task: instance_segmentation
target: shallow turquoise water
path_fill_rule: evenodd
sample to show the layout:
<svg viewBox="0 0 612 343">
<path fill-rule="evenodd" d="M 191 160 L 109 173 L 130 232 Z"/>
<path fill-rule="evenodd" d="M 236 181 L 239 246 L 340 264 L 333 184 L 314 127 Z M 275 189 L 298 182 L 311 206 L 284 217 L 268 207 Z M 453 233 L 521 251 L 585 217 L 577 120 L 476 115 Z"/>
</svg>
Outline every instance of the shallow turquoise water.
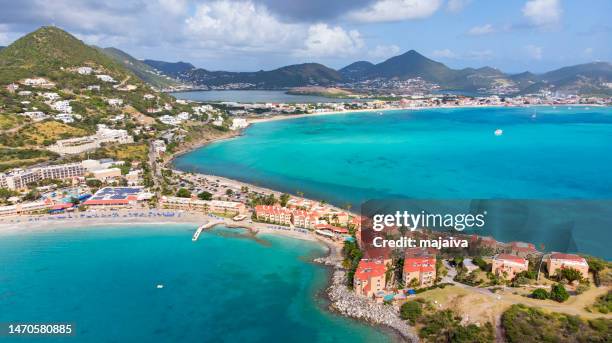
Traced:
<svg viewBox="0 0 612 343">
<path fill-rule="evenodd" d="M 288 192 L 303 191 L 306 196 L 342 205 L 350 202 L 356 209 L 364 200 L 401 197 L 423 199 L 612 199 L 612 108 L 558 107 L 527 108 L 473 108 L 386 112 L 382 115 L 368 113 L 312 117 L 258 124 L 247 129 L 244 137 L 215 143 L 179 157 L 174 164 L 180 169 L 226 176 Z M 605 232 L 578 232 L 588 252 L 597 253 L 608 250 L 604 239 L 610 238 L 610 229 Z M 506 231 L 504 239 L 528 239 Z M 495 137 L 494 131 L 500 127 L 505 133 Z M 599 246 L 591 246 L 585 239 L 595 240 Z"/>
<path fill-rule="evenodd" d="M 327 271 L 321 267 L 306 262 L 308 258 L 324 253 L 322 247 L 309 242 L 266 235 L 264 243 L 236 235 L 236 230 L 220 229 L 202 234 L 198 242 L 190 242 L 194 227 L 184 226 L 135 226 L 122 228 L 98 228 L 59 230 L 27 234 L 3 235 L 0 239 L 0 322 L 68 322 L 76 325 L 76 336 L 62 339 L 67 342 L 265 342 L 277 341 L 308 342 L 386 342 L 390 340 L 386 334 L 351 320 L 333 315 L 324 310 L 322 302 L 316 295 L 326 285 Z M 0 341 L 60 341 L 51 338 L 13 339 L 0 336 Z M 157 284 L 164 284 L 164 289 L 156 289 Z"/>
</svg>

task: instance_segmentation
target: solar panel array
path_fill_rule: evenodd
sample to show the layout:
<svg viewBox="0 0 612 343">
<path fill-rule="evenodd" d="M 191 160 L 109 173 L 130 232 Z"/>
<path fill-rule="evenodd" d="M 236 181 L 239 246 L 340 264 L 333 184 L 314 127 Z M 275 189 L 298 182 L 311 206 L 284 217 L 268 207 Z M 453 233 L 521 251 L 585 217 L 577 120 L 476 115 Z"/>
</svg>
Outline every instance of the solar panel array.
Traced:
<svg viewBox="0 0 612 343">
<path fill-rule="evenodd" d="M 141 188 L 133 187 L 106 187 L 97 191 L 94 195 L 90 200 L 103 200 L 110 199 L 117 200 L 124 199 L 131 195 L 135 195 L 139 194 L 142 190 Z"/>
</svg>

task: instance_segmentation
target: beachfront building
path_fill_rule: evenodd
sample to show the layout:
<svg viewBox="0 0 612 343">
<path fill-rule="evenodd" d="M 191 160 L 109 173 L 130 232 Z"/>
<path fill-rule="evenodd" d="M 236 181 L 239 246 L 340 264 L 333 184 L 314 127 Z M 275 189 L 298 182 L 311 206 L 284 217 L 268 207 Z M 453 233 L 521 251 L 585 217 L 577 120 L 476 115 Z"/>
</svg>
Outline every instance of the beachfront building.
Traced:
<svg viewBox="0 0 612 343">
<path fill-rule="evenodd" d="M 110 208 L 134 206 L 144 201 L 152 198 L 153 194 L 147 192 L 141 187 L 104 187 L 96 192 L 95 194 L 86 201 L 83 204 L 88 206 Z"/>
<path fill-rule="evenodd" d="M 416 254 L 411 251 L 407 251 L 405 256 L 403 270 L 403 282 L 406 287 L 413 286 L 423 287 L 433 285 L 436 279 L 436 257 L 425 252 L 417 253 Z"/>
<path fill-rule="evenodd" d="M 23 214 L 35 213 L 48 210 L 53 206 L 53 201 L 46 199 L 42 201 L 38 201 L 22 203 L 6 206 L 0 206 L 0 217 L 7 216 L 11 216 Z"/>
<path fill-rule="evenodd" d="M 103 143 L 128 144 L 133 142 L 133 137 L 129 135 L 126 130 L 118 129 L 112 129 L 108 128 L 103 124 L 99 124 L 96 134 L 90 136 L 80 137 L 62 140 L 59 140 L 54 144 L 48 147 L 48 149 L 61 155 L 70 154 L 79 154 L 87 151 L 96 149 L 101 147 Z"/>
<path fill-rule="evenodd" d="M 528 261 L 521 257 L 515 255 L 507 254 L 499 254 L 494 256 L 492 264 L 492 273 L 499 276 L 504 276 L 507 280 L 511 280 L 520 272 L 528 270 Z"/>
<path fill-rule="evenodd" d="M 309 229 L 314 229 L 318 222 L 319 215 L 315 212 L 311 212 L 304 210 L 293 210 L 293 224 L 297 227 Z"/>
<path fill-rule="evenodd" d="M 547 262 L 547 269 L 550 276 L 556 276 L 561 269 L 571 268 L 579 271 L 584 279 L 588 278 L 589 267 L 586 259 L 578 255 L 572 254 L 567 254 L 554 252 L 549 255 Z"/>
<path fill-rule="evenodd" d="M 72 163 L 68 164 L 56 165 L 26 169 L 16 169 L 6 173 L 0 173 L 0 188 L 5 188 L 13 190 L 17 190 L 26 189 L 29 184 L 38 182 L 45 179 L 58 179 L 63 180 L 81 177 L 85 174 L 86 170 L 80 163 Z"/>
<path fill-rule="evenodd" d="M 255 209 L 257 220 L 272 223 L 289 226 L 293 225 L 292 224 L 292 213 L 290 209 L 283 207 L 277 206 L 261 205 L 257 205 Z"/>
<path fill-rule="evenodd" d="M 386 266 L 382 260 L 375 260 L 361 259 L 354 274 L 353 286 L 354 290 L 357 295 L 364 296 L 370 298 L 374 296 L 377 292 L 384 290 L 386 282 Z"/>
<path fill-rule="evenodd" d="M 244 214 L 246 211 L 246 206 L 242 203 L 238 202 L 215 200 L 209 200 L 211 201 L 197 199 L 167 196 L 161 197 L 160 205 L 165 208 L 172 209 L 176 209 L 192 211 L 210 212 L 228 214 Z"/>
</svg>

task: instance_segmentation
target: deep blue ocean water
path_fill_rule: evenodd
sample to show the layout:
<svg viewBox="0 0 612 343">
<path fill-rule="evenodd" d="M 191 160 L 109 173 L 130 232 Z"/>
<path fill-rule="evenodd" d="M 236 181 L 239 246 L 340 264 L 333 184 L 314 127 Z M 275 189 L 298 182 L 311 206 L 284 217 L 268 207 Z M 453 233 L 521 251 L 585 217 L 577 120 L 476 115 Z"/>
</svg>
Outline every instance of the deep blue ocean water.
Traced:
<svg viewBox="0 0 612 343">
<path fill-rule="evenodd" d="M 328 273 L 324 268 L 307 262 L 313 257 L 324 253 L 323 247 L 310 242 L 273 236 L 263 236 L 264 241 L 258 241 L 228 229 L 220 228 L 202 234 L 198 242 L 194 243 L 190 239 L 195 228 L 186 226 L 132 226 L 120 228 L 101 227 L 45 231 L 23 234 L 8 234 L 0 237 L 0 323 L 15 322 L 67 322 L 76 325 L 76 336 L 61 339 L 49 338 L 0 338 L 2 342 L 306 342 L 388 342 L 389 336 L 371 327 L 327 312 L 322 299 L 315 295 L 326 286 Z M 164 289 L 158 289 L 157 284 L 164 284 Z"/>
<path fill-rule="evenodd" d="M 342 206 L 349 203 L 356 209 L 364 200 L 402 197 L 424 199 L 612 199 L 612 107 L 559 107 L 434 109 L 390 111 L 383 114 L 365 113 L 311 117 L 257 124 L 247 129 L 243 137 L 214 143 L 177 158 L 174 164 L 180 169 L 225 176 L 291 193 L 304 192 L 307 197 L 324 200 Z M 612 229 L 575 232 L 578 250 L 608 256 Z M 508 230 L 496 238 L 506 240 L 531 238 Z M 494 135 L 495 129 L 503 129 L 503 136 Z M 544 232 L 544 240 L 555 232 Z"/>
</svg>

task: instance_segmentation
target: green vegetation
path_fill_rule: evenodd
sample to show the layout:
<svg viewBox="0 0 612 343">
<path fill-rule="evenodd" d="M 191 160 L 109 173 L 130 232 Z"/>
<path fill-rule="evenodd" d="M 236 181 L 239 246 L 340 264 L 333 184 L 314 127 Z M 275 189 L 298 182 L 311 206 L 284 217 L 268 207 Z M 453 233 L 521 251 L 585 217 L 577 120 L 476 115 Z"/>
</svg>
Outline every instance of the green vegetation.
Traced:
<svg viewBox="0 0 612 343">
<path fill-rule="evenodd" d="M 212 193 L 205 191 L 202 192 L 198 194 L 198 198 L 202 200 L 212 200 Z"/>
<path fill-rule="evenodd" d="M 549 298 L 550 295 L 545 289 L 539 288 L 537 289 L 536 289 L 532 292 L 531 297 L 535 299 L 545 300 Z"/>
<path fill-rule="evenodd" d="M 591 309 L 599 312 L 600 313 L 605 314 L 612 313 L 612 291 L 608 291 L 607 293 L 597 298 L 591 308 L 587 308 L 587 310 L 591 311 Z"/>
<path fill-rule="evenodd" d="M 348 270 L 347 275 L 347 286 L 352 289 L 354 276 L 357 267 L 363 255 L 363 253 L 360 249 L 355 239 L 354 241 L 346 241 L 342 250 L 342 254 L 344 258 L 343 262 L 343 266 Z"/>
<path fill-rule="evenodd" d="M 600 318 L 601 319 L 584 320 L 577 316 L 557 313 L 547 313 L 540 309 L 526 306 L 522 304 L 512 306 L 503 313 L 501 324 L 504 330 L 507 342 L 514 343 L 559 342 L 563 343 L 578 342 L 610 342 L 612 339 L 612 320 Z"/>
<path fill-rule="evenodd" d="M 560 270 L 558 274 L 559 280 L 563 280 L 564 279 L 571 283 L 577 280 L 579 281 L 582 280 L 582 274 L 577 270 L 573 268 L 564 268 Z"/>
<path fill-rule="evenodd" d="M 422 315 L 423 311 L 423 306 L 422 302 L 418 301 L 406 301 L 400 308 L 400 317 L 405 320 L 409 321 L 411 325 L 415 325 L 418 318 Z"/>
<path fill-rule="evenodd" d="M 24 167 L 44 162 L 59 156 L 52 152 L 45 150 L 28 149 L 6 148 L 0 148 L 0 172 L 11 168 Z"/>
<path fill-rule="evenodd" d="M 191 196 L 191 192 L 188 190 L 184 188 L 181 188 L 177 191 L 176 196 L 179 197 L 186 198 L 190 198 Z"/>
<path fill-rule="evenodd" d="M 285 193 L 283 193 L 280 197 L 280 205 L 284 207 L 286 206 L 290 198 L 290 195 Z"/>
<path fill-rule="evenodd" d="M 400 315 L 402 319 L 408 320 L 410 324 L 417 327 L 420 338 L 425 342 L 466 342 L 464 343 L 493 342 L 495 337 L 493 326 L 488 322 L 481 326 L 473 324 L 461 325 L 462 318 L 449 309 L 438 311 L 429 301 L 422 299 L 417 299 L 419 300 L 406 302 L 400 309 Z"/>
<path fill-rule="evenodd" d="M 558 302 L 563 302 L 569 299 L 569 294 L 565 288 L 562 284 L 557 284 L 552 286 L 551 291 L 549 296 L 549 298 Z"/>
</svg>

